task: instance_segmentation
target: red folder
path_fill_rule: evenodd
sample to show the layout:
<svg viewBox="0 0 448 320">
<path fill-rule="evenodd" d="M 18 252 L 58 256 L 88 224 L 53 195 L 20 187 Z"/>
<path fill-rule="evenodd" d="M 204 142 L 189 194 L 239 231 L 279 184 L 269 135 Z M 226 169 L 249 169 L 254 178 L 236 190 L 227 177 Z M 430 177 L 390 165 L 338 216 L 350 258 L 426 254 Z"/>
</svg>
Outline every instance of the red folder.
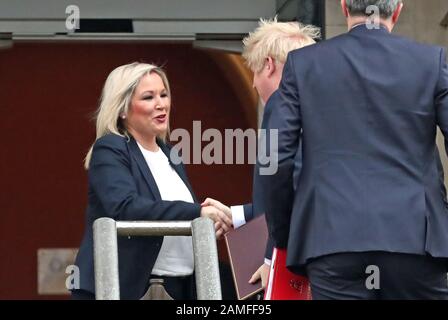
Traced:
<svg viewBox="0 0 448 320">
<path fill-rule="evenodd" d="M 311 288 L 308 280 L 306 277 L 295 274 L 289 271 L 286 266 L 286 260 L 287 252 L 283 249 L 274 248 L 268 282 L 264 299 L 267 300 L 311 300 Z"/>
</svg>

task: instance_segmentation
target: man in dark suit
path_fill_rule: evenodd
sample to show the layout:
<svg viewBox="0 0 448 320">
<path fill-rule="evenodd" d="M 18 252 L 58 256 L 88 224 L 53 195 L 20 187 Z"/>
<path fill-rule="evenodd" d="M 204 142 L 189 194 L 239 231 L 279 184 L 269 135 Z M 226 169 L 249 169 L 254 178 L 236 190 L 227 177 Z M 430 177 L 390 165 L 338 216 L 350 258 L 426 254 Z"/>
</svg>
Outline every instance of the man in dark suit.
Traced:
<svg viewBox="0 0 448 320">
<path fill-rule="evenodd" d="M 305 25 L 295 22 L 278 22 L 275 18 L 271 20 L 265 20 L 261 19 L 258 27 L 243 40 L 244 47 L 243 56 L 248 66 L 253 73 L 253 86 L 256 90 L 263 104 L 269 100 L 278 87 L 282 74 L 287 55 L 291 50 L 298 49 L 315 43 L 314 39 L 320 37 L 320 29 L 311 25 Z M 257 168 L 254 172 L 252 203 L 238 206 L 232 206 L 231 211 L 227 214 L 232 216 L 233 224 L 234 228 L 238 228 L 258 216 L 264 214 L 263 204 L 262 203 L 263 197 L 261 187 L 258 183 L 257 179 Z M 263 288 L 266 287 L 273 250 L 273 243 L 271 239 L 268 239 L 265 252 L 265 262 L 252 276 L 249 282 L 254 283 L 261 279 Z M 209 198 L 202 204 L 207 205 L 212 205 L 225 212 L 228 208 L 215 200 Z M 298 152 L 296 158 L 295 173 L 300 174 L 301 158 L 301 152 Z M 271 112 L 266 107 L 263 114 L 268 114 Z M 261 127 L 265 126 L 263 122 Z"/>
<path fill-rule="evenodd" d="M 272 106 L 267 126 L 278 131 L 278 148 L 268 148 L 268 155 L 278 159 L 278 170 L 275 174 L 259 176 L 264 189 L 266 213 L 270 232 L 276 246 L 288 248 L 287 266 L 294 272 L 307 274 L 310 280 L 314 299 L 447 299 L 448 211 L 439 170 L 439 162 L 435 140 L 437 124 L 448 139 L 448 70 L 444 49 L 421 44 L 390 34 L 404 6 L 400 0 L 340 0 L 347 21 L 349 32 L 324 42 L 291 52 L 286 62 L 278 92 L 269 102 Z M 297 189 L 293 190 L 292 173 L 299 140 L 302 140 L 303 162 Z M 375 12 L 380 15 L 376 21 Z"/>
</svg>

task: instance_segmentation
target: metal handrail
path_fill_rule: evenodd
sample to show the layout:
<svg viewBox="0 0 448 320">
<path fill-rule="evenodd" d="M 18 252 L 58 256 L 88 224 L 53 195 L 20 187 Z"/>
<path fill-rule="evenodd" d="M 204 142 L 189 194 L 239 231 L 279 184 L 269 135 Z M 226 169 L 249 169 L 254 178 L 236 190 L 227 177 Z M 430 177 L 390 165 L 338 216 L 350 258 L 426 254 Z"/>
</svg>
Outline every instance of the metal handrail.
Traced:
<svg viewBox="0 0 448 320">
<path fill-rule="evenodd" d="M 197 296 L 198 300 L 222 300 L 217 248 L 213 220 L 203 217 L 190 221 L 116 221 L 110 218 L 103 217 L 96 220 L 93 225 L 94 245 L 95 294 L 97 300 L 120 300 L 118 260 L 118 251 L 117 236 L 192 236 Z"/>
</svg>

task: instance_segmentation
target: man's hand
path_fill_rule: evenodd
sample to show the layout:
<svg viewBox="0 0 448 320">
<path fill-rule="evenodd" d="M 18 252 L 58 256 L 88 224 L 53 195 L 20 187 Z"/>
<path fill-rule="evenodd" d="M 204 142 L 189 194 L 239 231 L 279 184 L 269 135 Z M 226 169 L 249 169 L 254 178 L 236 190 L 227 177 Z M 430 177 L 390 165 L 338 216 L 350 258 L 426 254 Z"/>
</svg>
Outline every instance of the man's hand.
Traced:
<svg viewBox="0 0 448 320">
<path fill-rule="evenodd" d="M 267 284 L 270 268 L 271 267 L 267 264 L 265 263 L 261 266 L 260 266 L 258 270 L 254 273 L 249 281 L 249 283 L 255 283 L 261 279 L 262 283 L 262 288 L 265 289 Z"/>
</svg>

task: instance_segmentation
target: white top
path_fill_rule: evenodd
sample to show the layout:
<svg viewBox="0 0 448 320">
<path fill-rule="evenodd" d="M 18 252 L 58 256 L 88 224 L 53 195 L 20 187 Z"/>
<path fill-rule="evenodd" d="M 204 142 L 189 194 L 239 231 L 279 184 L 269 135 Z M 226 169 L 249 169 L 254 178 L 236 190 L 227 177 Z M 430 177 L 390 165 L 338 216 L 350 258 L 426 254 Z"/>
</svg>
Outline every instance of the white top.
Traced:
<svg viewBox="0 0 448 320">
<path fill-rule="evenodd" d="M 167 276 L 182 276 L 191 275 L 194 270 L 194 262 L 192 240 L 192 236 L 165 236 L 161 248 L 154 266 L 152 270 L 152 275 Z M 177 173 L 170 165 L 167 157 L 160 148 L 156 153 L 145 149 L 139 144 L 138 145 L 150 169 L 159 190 L 162 200 L 172 201 L 177 200 L 193 203 L 193 198 L 189 190 Z"/>
</svg>

